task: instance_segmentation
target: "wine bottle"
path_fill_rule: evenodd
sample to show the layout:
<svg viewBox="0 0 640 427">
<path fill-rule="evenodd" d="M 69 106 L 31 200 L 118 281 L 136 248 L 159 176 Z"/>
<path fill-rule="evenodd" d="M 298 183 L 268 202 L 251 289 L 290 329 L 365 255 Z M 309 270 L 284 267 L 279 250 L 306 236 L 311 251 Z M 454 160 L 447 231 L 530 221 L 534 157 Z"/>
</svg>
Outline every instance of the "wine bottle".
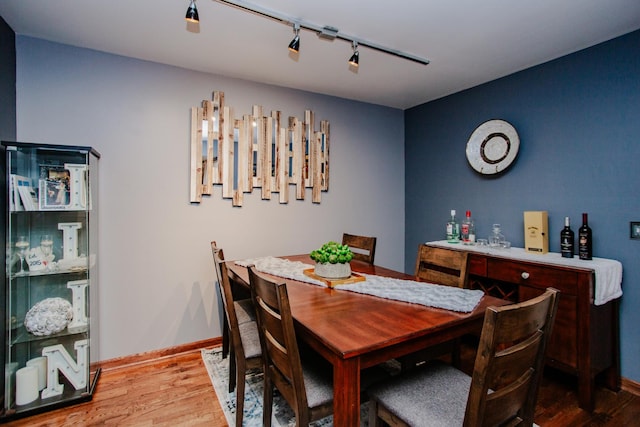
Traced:
<svg viewBox="0 0 640 427">
<path fill-rule="evenodd" d="M 579 258 L 585 260 L 592 260 L 592 231 L 588 224 L 588 217 L 587 213 L 582 213 L 582 225 L 579 229 L 578 233 L 579 237 L 579 245 L 578 250 L 579 254 Z"/>
<path fill-rule="evenodd" d="M 460 228 L 459 224 L 456 219 L 455 214 L 456 216 L 456 211 L 451 209 L 451 217 L 449 221 L 446 226 L 446 232 L 447 242 L 452 243 L 458 243 L 460 236 Z"/>
<path fill-rule="evenodd" d="M 574 252 L 574 233 L 570 227 L 570 221 L 569 217 L 565 217 L 565 225 L 563 229 L 560 234 L 561 248 L 561 253 L 562 257 L 569 258 L 573 258 Z"/>
<path fill-rule="evenodd" d="M 471 245 L 475 243 L 475 229 L 473 221 L 471 217 L 471 211 L 467 210 L 465 218 L 461 225 L 461 239 L 464 245 Z"/>
</svg>

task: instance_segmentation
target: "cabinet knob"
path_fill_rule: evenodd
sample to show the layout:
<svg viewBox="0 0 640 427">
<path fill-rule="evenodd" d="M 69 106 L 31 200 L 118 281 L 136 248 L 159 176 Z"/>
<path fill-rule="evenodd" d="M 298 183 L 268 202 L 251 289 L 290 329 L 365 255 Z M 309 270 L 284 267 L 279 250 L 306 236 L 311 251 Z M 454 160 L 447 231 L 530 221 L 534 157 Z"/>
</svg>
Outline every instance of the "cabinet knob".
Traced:
<svg viewBox="0 0 640 427">
<path fill-rule="evenodd" d="M 527 279 L 528 279 L 530 275 L 529 274 L 528 272 L 522 272 L 521 275 L 522 278 L 526 280 Z"/>
</svg>

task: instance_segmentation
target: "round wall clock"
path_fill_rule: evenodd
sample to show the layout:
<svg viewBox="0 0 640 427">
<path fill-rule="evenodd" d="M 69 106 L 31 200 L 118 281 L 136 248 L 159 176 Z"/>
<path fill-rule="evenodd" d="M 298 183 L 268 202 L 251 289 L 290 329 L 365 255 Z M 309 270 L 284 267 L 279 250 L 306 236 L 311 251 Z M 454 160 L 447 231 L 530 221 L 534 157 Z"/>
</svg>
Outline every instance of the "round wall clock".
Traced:
<svg viewBox="0 0 640 427">
<path fill-rule="evenodd" d="M 466 147 L 466 156 L 471 166 L 478 172 L 484 174 L 496 174 L 503 171 L 515 160 L 519 147 L 519 138 L 515 129 L 512 125 L 505 121 L 497 120 L 490 120 L 477 127 L 470 137 Z"/>
</svg>

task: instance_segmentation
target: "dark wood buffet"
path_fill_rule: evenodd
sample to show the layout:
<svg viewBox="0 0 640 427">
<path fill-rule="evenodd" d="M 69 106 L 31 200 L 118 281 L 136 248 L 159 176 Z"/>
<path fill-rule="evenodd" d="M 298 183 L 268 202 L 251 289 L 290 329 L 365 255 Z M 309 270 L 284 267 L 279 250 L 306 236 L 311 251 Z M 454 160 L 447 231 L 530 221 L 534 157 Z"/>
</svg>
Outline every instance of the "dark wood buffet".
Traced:
<svg viewBox="0 0 640 427">
<path fill-rule="evenodd" d="M 594 407 L 594 389 L 597 380 L 609 388 L 616 391 L 620 389 L 619 345 L 619 297 L 601 305 L 594 305 L 596 278 L 593 268 L 546 263 L 543 256 L 540 261 L 513 257 L 511 250 L 497 250 L 482 252 L 470 249 L 469 286 L 481 289 L 491 295 L 517 302 L 529 299 L 543 293 L 547 287 L 553 287 L 561 291 L 555 325 L 547 353 L 547 365 L 577 376 L 580 408 L 592 411 Z M 451 250 L 469 250 L 469 248 L 461 245 L 448 245 Z"/>
</svg>

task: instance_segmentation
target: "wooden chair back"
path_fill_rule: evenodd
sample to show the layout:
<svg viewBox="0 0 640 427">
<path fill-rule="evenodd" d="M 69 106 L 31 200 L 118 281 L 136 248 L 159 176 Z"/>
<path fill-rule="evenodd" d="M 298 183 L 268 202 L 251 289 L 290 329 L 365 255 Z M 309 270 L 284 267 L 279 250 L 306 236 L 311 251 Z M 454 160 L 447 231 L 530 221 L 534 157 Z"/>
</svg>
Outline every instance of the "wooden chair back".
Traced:
<svg viewBox="0 0 640 427">
<path fill-rule="evenodd" d="M 437 247 L 429 246 L 425 244 L 420 244 L 418 251 L 415 270 L 416 280 L 462 288 L 468 288 L 468 276 L 469 254 L 467 251 L 460 251 Z"/>
<path fill-rule="evenodd" d="M 507 306 L 487 308 L 481 336 L 474 367 L 466 409 L 464 427 L 475 427 L 491 425 L 532 425 L 540 379 L 543 371 L 546 347 L 553 328 L 558 302 L 558 291 L 549 287 L 544 294 L 524 302 Z"/>
<path fill-rule="evenodd" d="M 347 245 L 351 248 L 354 255 L 354 259 L 366 262 L 374 265 L 376 243 L 377 237 L 371 237 L 355 235 L 344 233 L 342 240 L 342 245 Z"/>
<path fill-rule="evenodd" d="M 273 282 L 257 274 L 253 266 L 248 269 L 252 295 L 256 309 L 259 332 L 263 353 L 265 395 L 263 409 L 264 425 L 270 425 L 272 406 L 272 397 L 270 393 L 274 386 L 278 389 L 293 410 L 296 416 L 296 426 L 308 425 L 311 420 L 330 414 L 332 407 L 328 406 L 323 414 L 316 414 L 312 413 L 308 403 L 300 354 L 295 334 L 293 318 L 291 312 L 286 284 Z"/>
<path fill-rule="evenodd" d="M 244 353 L 240 336 L 238 319 L 236 314 L 231 285 L 226 264 L 225 263 L 224 254 L 222 249 L 217 247 L 216 241 L 212 241 L 211 245 L 216 273 L 220 289 L 222 300 L 224 307 L 225 317 L 229 331 L 231 345 L 237 356 L 244 358 Z"/>
</svg>

